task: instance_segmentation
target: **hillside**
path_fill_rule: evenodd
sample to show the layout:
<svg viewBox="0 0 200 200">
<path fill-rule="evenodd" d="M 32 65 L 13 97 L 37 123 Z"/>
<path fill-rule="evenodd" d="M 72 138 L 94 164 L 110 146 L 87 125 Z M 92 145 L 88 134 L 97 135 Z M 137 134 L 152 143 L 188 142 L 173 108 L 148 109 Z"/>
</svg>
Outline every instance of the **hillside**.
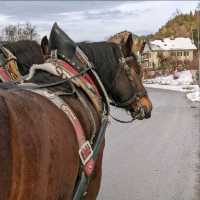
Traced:
<svg viewBox="0 0 200 200">
<path fill-rule="evenodd" d="M 177 11 L 176 15 L 172 18 L 164 25 L 154 34 L 145 36 L 141 36 L 135 39 L 135 46 L 134 50 L 136 50 L 136 51 L 140 49 L 144 40 L 150 40 L 161 39 L 167 37 L 188 37 L 193 38 L 196 45 L 197 47 L 197 42 L 198 38 L 197 34 L 198 24 L 200 24 L 200 18 L 198 23 L 198 13 L 196 10 L 194 13 L 190 12 L 190 14 L 183 14 Z"/>
<path fill-rule="evenodd" d="M 192 38 L 194 35 L 195 38 L 193 39 L 197 40 L 197 36 L 198 20 L 198 13 L 197 11 L 193 13 L 191 11 L 190 14 L 183 14 L 179 12 L 178 11 L 174 18 L 171 19 L 163 26 L 153 35 L 152 39 L 161 39 L 165 37 L 172 37 L 170 36 L 179 37 L 188 37 Z M 193 36 L 192 35 L 193 33 Z"/>
</svg>

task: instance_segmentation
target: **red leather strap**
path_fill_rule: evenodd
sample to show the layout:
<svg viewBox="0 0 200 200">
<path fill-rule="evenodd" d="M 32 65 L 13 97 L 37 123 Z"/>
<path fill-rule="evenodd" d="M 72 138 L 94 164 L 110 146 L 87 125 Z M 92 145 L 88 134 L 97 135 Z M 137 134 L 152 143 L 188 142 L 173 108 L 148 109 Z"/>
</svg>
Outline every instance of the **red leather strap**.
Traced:
<svg viewBox="0 0 200 200">
<path fill-rule="evenodd" d="M 90 89 L 91 87 L 94 91 L 96 95 L 100 96 L 99 92 L 94 82 L 91 77 L 87 74 L 84 75 L 80 77 L 79 78 L 84 82 L 89 85 L 90 85 Z M 78 74 L 78 71 L 77 71 L 69 64 L 61 60 L 57 59 L 56 62 L 59 65 L 63 66 L 66 70 L 72 74 L 72 76 L 74 76 Z"/>
<path fill-rule="evenodd" d="M 6 81 L 12 80 L 10 78 L 10 77 L 4 69 L 0 66 L 0 77 L 1 77 L 3 82 Z"/>
<path fill-rule="evenodd" d="M 84 132 L 81 124 L 79 120 L 76 116 L 72 109 L 66 104 L 64 104 L 61 106 L 61 110 L 62 110 L 66 113 L 70 120 L 74 128 L 76 134 L 77 142 L 78 140 L 79 149 L 85 144 L 86 140 Z M 94 170 L 95 162 L 91 157 L 84 165 L 84 171 L 87 176 L 90 176 Z M 87 152 L 86 153 L 87 155 Z"/>
</svg>

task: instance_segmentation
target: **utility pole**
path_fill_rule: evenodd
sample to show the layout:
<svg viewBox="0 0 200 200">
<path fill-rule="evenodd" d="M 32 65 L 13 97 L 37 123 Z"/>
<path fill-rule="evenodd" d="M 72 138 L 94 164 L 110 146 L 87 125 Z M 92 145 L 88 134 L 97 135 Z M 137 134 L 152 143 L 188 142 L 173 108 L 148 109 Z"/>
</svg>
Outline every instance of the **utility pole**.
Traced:
<svg viewBox="0 0 200 200">
<path fill-rule="evenodd" d="M 198 25 L 197 23 L 198 28 L 197 26 L 198 34 L 198 42 L 197 46 L 198 50 L 198 63 L 199 67 L 198 65 L 199 69 L 199 87 L 200 85 L 200 3 L 198 3 L 197 10 L 198 12 L 197 17 L 198 17 L 197 21 Z"/>
</svg>

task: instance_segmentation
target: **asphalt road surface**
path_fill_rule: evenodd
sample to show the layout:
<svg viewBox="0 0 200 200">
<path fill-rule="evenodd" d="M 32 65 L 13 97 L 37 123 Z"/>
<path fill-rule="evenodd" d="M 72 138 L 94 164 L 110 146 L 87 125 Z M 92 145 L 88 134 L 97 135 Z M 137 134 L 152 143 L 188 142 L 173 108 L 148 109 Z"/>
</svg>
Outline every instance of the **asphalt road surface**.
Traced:
<svg viewBox="0 0 200 200">
<path fill-rule="evenodd" d="M 199 148 L 200 134 L 200 105 L 197 103 L 193 103 L 186 99 L 184 93 L 155 89 L 149 89 L 148 91 L 154 106 L 151 119 L 141 121 L 137 121 L 132 124 L 121 124 L 112 121 L 106 136 L 106 145 L 103 164 L 103 173 L 101 189 L 97 200 L 199 200 L 196 194 L 196 188 L 200 188 L 198 184 L 198 174 L 197 165 L 199 161 L 197 154 L 200 152 Z M 128 118 L 125 112 L 114 109 L 113 112 L 117 117 Z"/>
</svg>

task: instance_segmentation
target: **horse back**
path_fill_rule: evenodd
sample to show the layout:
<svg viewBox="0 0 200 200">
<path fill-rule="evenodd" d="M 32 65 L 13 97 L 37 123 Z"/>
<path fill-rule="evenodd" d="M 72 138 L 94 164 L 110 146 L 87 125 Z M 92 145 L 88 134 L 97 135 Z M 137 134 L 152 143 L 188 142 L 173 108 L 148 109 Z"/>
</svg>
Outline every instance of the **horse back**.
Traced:
<svg viewBox="0 0 200 200">
<path fill-rule="evenodd" d="M 11 186 L 12 168 L 12 160 L 11 143 L 11 139 L 9 123 L 9 119 L 8 110 L 5 100 L 3 96 L 0 96 L 0 164 L 0 199 L 8 199 L 10 191 Z"/>
<path fill-rule="evenodd" d="M 77 153 L 78 149 L 73 128 L 70 122 L 60 110 L 45 98 L 27 91 L 14 92 L 0 91 L 0 158 L 1 162 L 0 167 L 0 199 L 5 200 L 9 199 L 10 200 L 43 200 L 47 199 L 51 200 L 60 199 L 66 200 L 71 199 L 79 167 L 79 158 Z"/>
</svg>

